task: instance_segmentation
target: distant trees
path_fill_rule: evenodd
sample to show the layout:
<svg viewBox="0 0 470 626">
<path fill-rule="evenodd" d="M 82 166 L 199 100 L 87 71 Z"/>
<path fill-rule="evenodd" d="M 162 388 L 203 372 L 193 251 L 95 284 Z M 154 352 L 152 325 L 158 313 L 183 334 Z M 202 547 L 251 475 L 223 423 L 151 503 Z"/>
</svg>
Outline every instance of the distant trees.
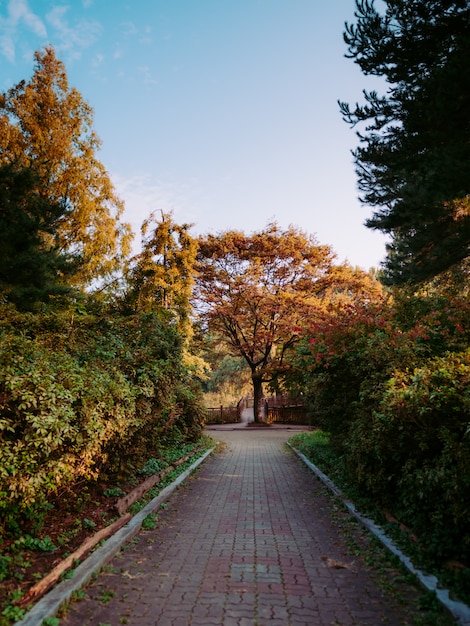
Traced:
<svg viewBox="0 0 470 626">
<path fill-rule="evenodd" d="M 339 103 L 345 120 L 352 125 L 361 124 L 358 134 L 361 144 L 354 152 L 359 184 L 363 202 L 378 208 L 366 225 L 392 235 L 385 267 L 385 278 L 390 284 L 425 280 L 455 266 L 468 257 L 470 238 L 470 67 L 470 6 L 467 0 L 385 0 L 386 9 L 383 15 L 375 8 L 373 0 L 356 0 L 356 24 L 346 24 L 344 39 L 348 46 L 348 56 L 354 60 L 365 74 L 383 76 L 390 85 L 386 95 L 380 96 L 376 91 L 364 92 L 366 103 L 351 109 L 348 103 Z"/>
<path fill-rule="evenodd" d="M 350 290 L 375 289 L 380 288 L 369 277 L 346 266 L 333 266 L 334 254 L 328 246 L 319 245 L 315 238 L 293 227 L 282 230 L 274 222 L 260 232 L 249 235 L 235 231 L 229 231 L 216 235 L 200 237 L 197 264 L 196 290 L 203 316 L 209 328 L 222 335 L 234 354 L 243 357 L 250 369 L 254 395 L 255 421 L 260 420 L 263 383 L 268 382 L 274 390 L 278 389 L 287 353 L 298 340 L 303 323 L 331 298 L 342 297 Z"/>
<path fill-rule="evenodd" d="M 60 251 L 82 257 L 73 277 L 74 284 L 84 286 L 115 271 L 129 252 L 131 234 L 129 226 L 119 221 L 123 208 L 105 169 L 95 155 L 101 143 L 92 128 L 93 112 L 77 90 L 69 87 L 64 65 L 56 58 L 53 47 L 35 53 L 35 70 L 29 82 L 22 82 L 0 95 L 0 162 L 18 169 L 34 168 L 35 192 L 52 206 L 62 206 L 62 213 L 55 223 L 54 243 Z"/>
<path fill-rule="evenodd" d="M 207 405 L 212 407 L 225 406 L 232 406 L 238 403 L 241 398 L 251 394 L 252 385 L 250 371 L 247 367 L 245 359 L 239 355 L 234 355 L 224 338 L 217 334 L 209 332 L 203 327 L 200 334 L 196 324 L 195 341 L 202 357 L 208 366 L 208 372 L 202 383 L 205 398 Z"/>
</svg>

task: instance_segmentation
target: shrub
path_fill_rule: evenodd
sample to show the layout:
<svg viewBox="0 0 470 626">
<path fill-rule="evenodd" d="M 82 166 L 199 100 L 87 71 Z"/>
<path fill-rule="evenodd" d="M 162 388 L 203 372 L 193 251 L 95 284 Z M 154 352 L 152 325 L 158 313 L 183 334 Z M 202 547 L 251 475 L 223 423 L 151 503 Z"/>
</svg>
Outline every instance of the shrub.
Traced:
<svg viewBox="0 0 470 626">
<path fill-rule="evenodd" d="M 470 351 L 433 358 L 424 366 L 411 372 L 398 372 L 389 382 L 378 412 L 369 420 L 360 420 L 352 430 L 351 444 L 347 454 L 349 467 L 353 469 L 357 481 L 383 505 L 394 509 L 396 515 L 405 523 L 410 525 L 426 541 L 429 551 L 437 558 L 445 556 L 461 557 L 465 554 L 470 558 L 470 536 L 468 529 L 470 510 Z"/>
<path fill-rule="evenodd" d="M 428 297 L 422 293 L 410 296 L 401 293 L 395 301 L 384 299 L 380 305 L 367 303 L 331 309 L 315 319 L 298 348 L 290 384 L 303 392 L 309 403 L 312 422 L 330 433 L 330 444 L 335 453 L 341 455 L 352 481 L 382 507 L 391 511 L 425 540 L 429 552 L 436 559 L 461 557 L 470 558 L 470 537 L 468 531 L 470 492 L 470 354 L 467 347 L 470 331 L 467 299 L 460 295 L 445 298 L 433 291 Z"/>
<path fill-rule="evenodd" d="M 414 329 L 405 334 L 393 324 L 393 310 L 385 299 L 382 303 L 373 305 L 365 304 L 340 307 L 329 311 L 311 325 L 301 348 L 300 360 L 296 363 L 298 371 L 302 372 L 304 390 L 314 421 L 331 435 L 331 445 L 340 452 L 348 446 L 350 425 L 364 412 L 368 412 L 381 398 L 383 389 L 397 367 L 407 365 L 412 366 L 426 355 L 426 346 L 416 341 L 422 331 Z"/>
<path fill-rule="evenodd" d="M 190 389 L 190 381 L 181 382 L 184 376 L 180 338 L 164 312 L 121 316 L 108 313 L 72 315 L 69 311 L 39 316 L 21 315 L 10 309 L 3 309 L 3 331 L 0 336 L 0 497 L 0 515 L 7 530 L 18 530 L 18 523 L 33 515 L 37 521 L 46 510 L 49 495 L 79 479 L 94 479 L 102 470 L 115 471 L 134 453 L 151 451 L 163 437 L 169 437 L 176 427 L 183 441 L 196 439 L 200 435 L 202 418 L 197 394 Z"/>
</svg>

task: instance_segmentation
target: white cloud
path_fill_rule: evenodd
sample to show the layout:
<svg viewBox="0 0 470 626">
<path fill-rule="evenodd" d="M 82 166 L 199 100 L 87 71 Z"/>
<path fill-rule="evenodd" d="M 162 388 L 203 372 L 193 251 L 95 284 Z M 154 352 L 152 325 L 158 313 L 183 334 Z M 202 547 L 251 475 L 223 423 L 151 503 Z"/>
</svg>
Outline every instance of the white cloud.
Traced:
<svg viewBox="0 0 470 626">
<path fill-rule="evenodd" d="M 3 56 L 7 58 L 10 62 L 14 62 L 15 58 L 15 47 L 14 40 L 10 33 L 4 31 L 3 26 L 0 21 L 0 32 L 3 32 L 0 36 L 0 51 Z"/>
<path fill-rule="evenodd" d="M 156 181 L 147 175 L 125 178 L 113 175 L 112 179 L 118 195 L 125 202 L 125 208 L 123 220 L 129 222 L 135 235 L 134 244 L 134 254 L 140 250 L 140 231 L 143 221 L 153 213 L 158 216 L 160 211 L 167 212 L 172 212 L 177 223 L 192 222 L 188 208 L 190 201 L 186 192 L 192 195 L 195 189 L 186 189 L 181 192 L 181 186 L 176 186 L 170 182 Z"/>
<path fill-rule="evenodd" d="M 66 15 L 69 9 L 67 6 L 57 6 L 50 11 L 46 16 L 46 20 L 56 32 L 56 37 L 58 41 L 57 49 L 64 51 L 73 58 L 80 58 L 82 50 L 92 45 L 98 38 L 102 30 L 101 24 L 94 20 L 81 19 L 70 26 Z"/>
<path fill-rule="evenodd" d="M 30 31 L 41 37 L 46 37 L 47 34 L 45 26 L 41 19 L 29 9 L 27 0 L 10 0 L 8 11 L 13 24 L 16 25 L 20 22 L 23 21 Z"/>
<path fill-rule="evenodd" d="M 15 45 L 19 29 L 22 25 L 30 32 L 42 39 L 47 38 L 47 31 L 42 19 L 31 11 L 27 0 L 10 0 L 8 6 L 7 17 L 0 17 L 0 52 L 11 62 L 15 62 Z"/>
<path fill-rule="evenodd" d="M 135 49 L 136 44 L 147 46 L 153 44 L 152 29 L 149 25 L 140 30 L 133 21 L 124 21 L 120 23 L 120 38 L 114 44 L 113 59 L 117 61 L 123 59 L 128 56 L 129 52 Z M 144 84 L 159 84 L 151 75 L 147 66 L 137 68 L 139 73 L 144 74 Z"/>
<path fill-rule="evenodd" d="M 103 54 L 99 54 L 99 53 L 95 55 L 92 61 L 92 67 L 96 68 L 100 66 L 104 62 L 105 58 Z"/>
<path fill-rule="evenodd" d="M 138 69 L 139 74 L 143 77 L 144 83 L 144 84 L 149 85 L 158 85 L 159 81 L 152 76 L 151 69 L 149 66 L 140 66 Z"/>
<path fill-rule="evenodd" d="M 149 45 L 149 44 L 153 43 L 152 28 L 148 25 L 144 30 L 142 35 L 140 35 L 139 42 L 145 45 Z"/>
<path fill-rule="evenodd" d="M 136 26 L 133 22 L 129 21 L 125 21 L 127 22 L 122 22 L 121 27 L 123 34 L 126 38 L 129 37 L 134 36 L 138 34 L 138 30 Z"/>
</svg>

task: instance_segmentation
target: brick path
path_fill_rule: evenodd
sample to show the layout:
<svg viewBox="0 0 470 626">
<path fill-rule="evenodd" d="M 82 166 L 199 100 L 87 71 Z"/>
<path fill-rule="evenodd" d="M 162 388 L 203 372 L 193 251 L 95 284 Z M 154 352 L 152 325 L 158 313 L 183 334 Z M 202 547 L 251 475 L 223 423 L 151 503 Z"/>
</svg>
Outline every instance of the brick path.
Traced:
<svg viewBox="0 0 470 626">
<path fill-rule="evenodd" d="M 297 457 L 282 445 L 292 433 L 284 430 L 258 430 L 245 428 L 233 431 L 223 430 L 210 434 L 228 444 L 224 451 L 210 457 L 178 491 L 161 511 L 155 529 L 142 532 L 122 550 L 87 589 L 85 599 L 73 603 L 60 625 L 87 626 L 130 624 L 136 626 L 299 626 L 409 624 L 409 607 L 400 605 L 392 595 L 386 597 L 375 582 L 377 575 L 365 565 L 360 556 L 350 554 L 350 535 L 362 536 L 362 531 L 350 521 L 341 507 Z"/>
</svg>

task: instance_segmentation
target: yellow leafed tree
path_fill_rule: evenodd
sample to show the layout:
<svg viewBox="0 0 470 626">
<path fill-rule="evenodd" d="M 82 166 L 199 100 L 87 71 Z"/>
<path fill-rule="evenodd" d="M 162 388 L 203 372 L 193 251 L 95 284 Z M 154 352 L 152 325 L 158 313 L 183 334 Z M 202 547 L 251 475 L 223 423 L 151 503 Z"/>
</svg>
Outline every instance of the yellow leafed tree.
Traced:
<svg viewBox="0 0 470 626">
<path fill-rule="evenodd" d="M 123 203 L 118 197 L 105 168 L 95 155 L 100 146 L 100 140 L 92 128 L 93 110 L 76 89 L 69 87 L 65 66 L 56 56 L 52 46 L 35 53 L 35 70 L 29 82 L 22 81 L 0 96 L 0 156 L 2 164 L 9 164 L 19 168 L 33 168 L 38 179 L 39 193 L 54 202 L 65 203 L 67 209 L 55 233 L 56 242 L 62 250 L 80 254 L 82 261 L 74 282 L 80 286 L 87 286 L 94 280 L 108 276 L 117 270 L 129 253 L 132 235 L 129 225 L 121 221 Z"/>
</svg>

